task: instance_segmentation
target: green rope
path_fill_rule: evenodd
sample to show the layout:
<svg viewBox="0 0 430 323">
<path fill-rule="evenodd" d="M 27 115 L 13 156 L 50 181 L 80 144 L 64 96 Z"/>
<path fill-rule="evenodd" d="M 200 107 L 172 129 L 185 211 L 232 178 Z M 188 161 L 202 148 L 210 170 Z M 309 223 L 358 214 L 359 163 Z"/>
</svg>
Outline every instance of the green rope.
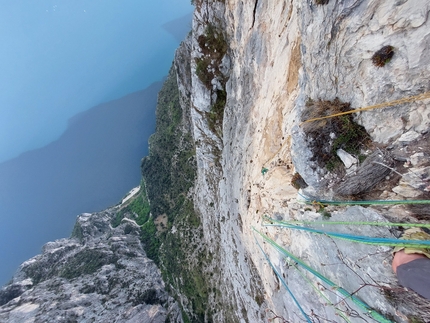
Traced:
<svg viewBox="0 0 430 323">
<path fill-rule="evenodd" d="M 392 238 L 380 238 L 361 236 L 357 236 L 349 234 L 331 232 L 293 225 L 283 224 L 267 224 L 263 226 L 272 226 L 285 228 L 294 229 L 316 233 L 326 235 L 331 237 L 354 242 L 371 245 L 384 246 L 396 247 L 423 248 L 430 248 L 430 240 L 407 240 Z"/>
<path fill-rule="evenodd" d="M 305 196 L 299 192 L 298 194 L 305 200 L 298 200 L 299 202 L 303 202 L 306 204 L 311 204 L 318 203 L 326 205 L 388 205 L 409 204 L 430 204 L 430 200 L 384 200 L 362 201 L 337 201 L 319 200 L 317 199 L 313 200 Z"/>
<path fill-rule="evenodd" d="M 267 242 L 284 255 L 290 258 L 303 268 L 305 269 L 320 279 L 328 285 L 339 292 L 341 294 L 347 299 L 351 299 L 355 304 L 361 308 L 375 320 L 381 323 L 394 323 L 387 319 L 382 315 L 362 301 L 353 295 L 349 294 L 344 288 L 338 286 L 320 273 L 307 265 L 301 260 L 283 248 L 271 239 L 264 234 L 252 227 L 253 230 L 257 233 Z"/>
<path fill-rule="evenodd" d="M 392 238 L 379 238 L 362 236 L 358 236 L 349 234 L 333 232 L 329 232 L 322 230 L 315 229 L 306 227 L 303 227 L 291 222 L 304 223 L 299 221 L 282 221 L 276 220 L 264 215 L 263 220 L 268 222 L 271 224 L 264 224 L 264 226 L 272 226 L 291 229 L 294 229 L 311 232 L 319 234 L 323 234 L 331 237 L 345 240 L 355 242 L 371 245 L 382 245 L 386 246 L 395 247 L 426 248 L 430 248 L 430 240 L 411 240 Z M 315 224 L 318 222 L 304 221 L 307 224 Z M 338 224 L 349 224 L 349 222 L 339 221 Z M 425 227 L 429 225 L 418 225 L 416 226 L 423 226 Z M 324 222 L 331 223 L 329 221 L 320 221 Z M 381 225 L 384 223 L 375 222 Z M 366 223 L 364 222 L 355 222 L 358 223 Z M 385 224 L 389 225 L 389 221 Z"/>
<path fill-rule="evenodd" d="M 305 220 L 301 221 L 297 220 L 298 221 L 284 221 L 276 220 L 265 215 L 264 220 L 274 223 L 285 224 L 303 224 L 308 225 L 312 224 L 319 225 L 359 225 L 382 226 L 394 226 L 411 227 L 415 227 L 430 228 L 430 224 L 416 223 L 403 223 L 381 222 L 365 222 L 367 221 L 360 222 L 354 221 L 350 222 L 346 221 L 309 221 Z"/>
<path fill-rule="evenodd" d="M 338 201 L 318 200 L 299 200 L 299 202 L 306 202 L 304 203 L 309 204 L 320 203 L 326 205 L 389 205 L 410 204 L 430 204 L 430 200 L 384 200 L 362 201 Z"/>
</svg>

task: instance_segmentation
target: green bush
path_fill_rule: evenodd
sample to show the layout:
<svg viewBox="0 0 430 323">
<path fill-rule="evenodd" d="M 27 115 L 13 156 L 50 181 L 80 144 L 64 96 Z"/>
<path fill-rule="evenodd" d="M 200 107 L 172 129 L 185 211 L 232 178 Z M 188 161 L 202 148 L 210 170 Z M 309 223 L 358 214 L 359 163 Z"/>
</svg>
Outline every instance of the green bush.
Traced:
<svg viewBox="0 0 430 323">
<path fill-rule="evenodd" d="M 148 257 L 151 259 L 153 259 L 156 264 L 160 264 L 159 257 L 159 249 L 161 242 L 157 234 L 157 230 L 154 222 L 151 220 L 145 223 L 141 228 L 141 240 L 144 245 L 144 248 Z"/>
<path fill-rule="evenodd" d="M 60 276 L 69 279 L 79 277 L 86 274 L 92 274 L 103 266 L 112 263 L 116 263 L 117 259 L 111 255 L 106 254 L 102 251 L 94 249 L 85 249 L 75 254 L 72 258 L 68 260 L 67 265 L 60 271 Z"/>
<path fill-rule="evenodd" d="M 198 42 L 203 55 L 202 57 L 196 59 L 196 74 L 200 80 L 208 89 L 212 89 L 212 80 L 217 76 L 225 86 L 225 81 L 219 68 L 220 65 L 224 56 L 227 52 L 228 48 L 227 42 L 222 32 L 217 29 L 214 25 L 210 24 L 206 27 L 204 34 L 198 37 Z"/>
<path fill-rule="evenodd" d="M 122 211 L 117 212 L 115 216 L 111 221 L 111 223 L 112 227 L 116 227 L 119 226 L 122 220 L 125 216 L 126 213 L 125 210 L 120 210 Z"/>
<path fill-rule="evenodd" d="M 208 24 L 205 30 L 205 34 L 198 37 L 199 46 L 202 50 L 204 54 L 208 54 L 213 59 L 221 60 L 228 50 L 228 46 L 225 38 L 222 32 L 220 32 L 213 24 Z"/>
<path fill-rule="evenodd" d="M 212 85 L 212 80 L 214 79 L 215 75 L 214 73 L 209 71 L 210 62 L 211 62 L 210 58 L 197 58 L 195 59 L 196 63 L 196 74 L 202 83 L 209 89 L 211 89 Z"/>
</svg>

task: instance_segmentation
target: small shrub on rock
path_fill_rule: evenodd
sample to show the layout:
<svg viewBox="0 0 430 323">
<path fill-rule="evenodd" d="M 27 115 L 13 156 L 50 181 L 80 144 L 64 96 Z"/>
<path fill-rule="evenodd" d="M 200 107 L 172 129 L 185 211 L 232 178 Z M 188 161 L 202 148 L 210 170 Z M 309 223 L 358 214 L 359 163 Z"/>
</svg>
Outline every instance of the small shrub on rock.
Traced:
<svg viewBox="0 0 430 323">
<path fill-rule="evenodd" d="M 383 47 L 375 53 L 372 57 L 372 62 L 375 66 L 380 67 L 382 67 L 386 65 L 392 58 L 394 54 L 394 47 L 392 46 L 388 45 Z"/>
<path fill-rule="evenodd" d="M 209 89 L 213 88 L 211 82 L 215 77 L 223 78 L 219 67 L 225 54 L 227 53 L 228 47 L 227 42 L 222 32 L 213 25 L 208 24 L 204 34 L 200 35 L 197 40 L 203 55 L 199 58 L 196 58 L 196 74 L 202 82 Z"/>
<path fill-rule="evenodd" d="M 302 188 L 306 188 L 308 186 L 304 180 L 299 173 L 296 172 L 293 176 L 291 180 L 291 184 L 294 188 L 298 190 Z"/>
<path fill-rule="evenodd" d="M 160 304 L 160 300 L 157 295 L 157 291 L 154 289 L 148 289 L 143 292 L 139 292 L 134 302 L 133 303 L 135 306 L 139 304 L 148 304 L 152 305 L 156 304 Z"/>
<path fill-rule="evenodd" d="M 371 141 L 364 127 L 357 124 L 353 119 L 352 114 L 348 114 L 310 122 L 303 123 L 303 129 L 307 137 L 308 145 L 313 154 L 312 161 L 315 161 L 319 167 L 332 171 L 343 165 L 336 153 L 338 149 L 342 149 L 351 154 L 358 155 L 361 148 L 365 148 Z M 320 117 L 329 116 L 350 110 L 350 104 L 342 102 L 337 98 L 332 101 L 316 100 L 318 101 L 309 100 L 302 115 L 302 121 Z"/>
<path fill-rule="evenodd" d="M 226 105 L 227 94 L 225 90 L 217 90 L 216 92 L 217 96 L 216 100 L 208 114 L 208 124 L 211 131 L 218 134 L 219 135 L 221 135 L 223 119 L 225 105 Z"/>
<path fill-rule="evenodd" d="M 329 2 L 329 0 L 315 0 L 315 4 L 320 5 L 327 5 Z"/>
</svg>

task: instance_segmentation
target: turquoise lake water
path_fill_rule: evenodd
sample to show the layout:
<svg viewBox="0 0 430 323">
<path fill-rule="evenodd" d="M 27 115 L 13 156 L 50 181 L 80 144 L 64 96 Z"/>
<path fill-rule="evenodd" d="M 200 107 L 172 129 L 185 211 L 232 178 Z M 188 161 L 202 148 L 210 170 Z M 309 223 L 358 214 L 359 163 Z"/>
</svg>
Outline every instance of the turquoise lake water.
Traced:
<svg viewBox="0 0 430 323">
<path fill-rule="evenodd" d="M 0 285 L 8 281 L 21 262 L 39 253 L 42 245 L 48 241 L 69 236 L 78 213 L 97 211 L 114 204 L 140 181 L 140 158 L 147 154 L 147 140 L 155 126 L 155 103 L 158 90 L 171 65 L 175 49 L 191 27 L 191 6 L 189 0 L 159 0 L 155 1 L 119 0 L 104 1 L 100 0 L 41 0 L 37 1 L 23 0 L 1 5 L 0 21 L 0 115 Z"/>
</svg>

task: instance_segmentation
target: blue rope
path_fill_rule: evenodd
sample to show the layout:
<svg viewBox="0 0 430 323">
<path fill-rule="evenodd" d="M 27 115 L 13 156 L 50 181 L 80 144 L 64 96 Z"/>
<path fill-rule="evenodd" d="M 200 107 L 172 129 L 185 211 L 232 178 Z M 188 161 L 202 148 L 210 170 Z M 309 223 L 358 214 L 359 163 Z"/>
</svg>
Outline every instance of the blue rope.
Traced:
<svg viewBox="0 0 430 323">
<path fill-rule="evenodd" d="M 360 201 L 332 201 L 326 200 L 312 199 L 298 192 L 298 195 L 302 197 L 304 200 L 303 202 L 308 203 L 306 204 L 319 203 L 329 205 L 374 205 L 372 204 L 379 205 L 386 205 L 409 204 L 430 204 L 430 200 L 382 200 Z"/>
<path fill-rule="evenodd" d="M 292 298 L 294 302 L 297 306 L 307 321 L 308 323 L 312 323 L 308 316 L 304 311 L 292 292 L 289 288 L 288 286 L 281 275 L 278 272 L 272 263 L 267 255 L 263 250 L 261 246 L 255 236 L 254 234 L 254 238 L 259 248 L 263 254 L 273 270 L 282 283 L 284 287 L 285 287 Z"/>
<path fill-rule="evenodd" d="M 270 222 L 272 224 L 276 223 L 280 224 L 309 225 L 355 225 L 366 226 L 364 225 L 373 226 L 382 226 L 387 227 L 385 226 L 411 227 L 426 228 L 430 228 L 430 223 L 415 223 L 393 222 L 389 222 L 367 221 L 341 221 L 331 220 L 327 221 L 315 220 L 291 220 L 283 221 L 274 219 L 264 214 L 263 220 Z"/>
<path fill-rule="evenodd" d="M 430 247 L 430 240 L 407 240 L 392 238 L 381 238 L 361 236 L 357 236 L 349 234 L 332 232 L 326 232 L 326 231 L 309 228 L 296 225 L 286 224 L 265 224 L 265 226 L 275 226 L 306 231 L 321 234 L 323 234 L 334 237 L 351 241 L 368 244 L 382 245 L 393 246 L 402 246 L 419 247 L 423 248 Z"/>
</svg>

